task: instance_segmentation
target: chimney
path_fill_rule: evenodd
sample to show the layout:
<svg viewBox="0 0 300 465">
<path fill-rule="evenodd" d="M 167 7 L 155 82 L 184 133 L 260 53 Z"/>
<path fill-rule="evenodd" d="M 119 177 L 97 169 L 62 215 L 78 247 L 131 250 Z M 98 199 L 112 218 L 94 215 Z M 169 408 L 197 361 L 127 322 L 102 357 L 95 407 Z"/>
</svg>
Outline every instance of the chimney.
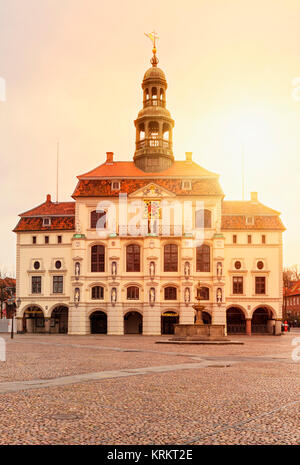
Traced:
<svg viewBox="0 0 300 465">
<path fill-rule="evenodd" d="M 258 202 L 258 193 L 256 192 L 251 192 L 251 201 L 254 202 Z"/>
<path fill-rule="evenodd" d="M 51 203 L 51 195 L 49 194 L 47 194 L 46 198 L 46 202 L 47 204 Z"/>
<path fill-rule="evenodd" d="M 186 162 L 190 162 L 191 164 L 192 160 L 192 152 L 185 152 L 186 160 Z"/>
<path fill-rule="evenodd" d="M 106 162 L 108 164 L 112 164 L 113 162 L 113 157 L 114 153 L 112 152 L 106 152 L 107 157 Z"/>
</svg>

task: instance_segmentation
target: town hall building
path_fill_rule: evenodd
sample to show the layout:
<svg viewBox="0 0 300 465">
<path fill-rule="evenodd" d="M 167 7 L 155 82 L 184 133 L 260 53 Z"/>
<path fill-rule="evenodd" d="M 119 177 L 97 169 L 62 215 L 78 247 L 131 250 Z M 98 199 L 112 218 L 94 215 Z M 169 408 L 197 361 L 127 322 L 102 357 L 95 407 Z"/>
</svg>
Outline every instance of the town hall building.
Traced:
<svg viewBox="0 0 300 465">
<path fill-rule="evenodd" d="M 200 281 L 204 323 L 225 325 L 227 334 L 250 334 L 261 333 L 280 334 L 282 313 L 282 234 L 284 229 L 279 212 L 262 204 L 256 192 L 252 192 L 250 201 L 225 201 L 218 175 L 193 162 L 192 153 L 186 152 L 184 162 L 174 159 L 172 137 L 174 122 L 167 108 L 167 80 L 159 66 L 155 48 L 150 66 L 145 74 L 142 82 L 143 96 L 142 107 L 134 123 L 136 130 L 136 148 L 132 161 L 118 161 L 112 152 L 107 152 L 105 161 L 90 172 L 80 175 L 70 202 L 53 202 L 48 194 L 44 203 L 21 214 L 20 219 L 14 230 L 17 237 L 17 273 L 16 296 L 19 301 L 16 318 L 18 331 L 30 333 L 63 333 L 82 335 L 94 333 L 113 335 L 133 334 L 156 335 L 173 333 L 175 323 L 192 324 L 195 317 L 194 305 L 197 286 Z"/>
</svg>

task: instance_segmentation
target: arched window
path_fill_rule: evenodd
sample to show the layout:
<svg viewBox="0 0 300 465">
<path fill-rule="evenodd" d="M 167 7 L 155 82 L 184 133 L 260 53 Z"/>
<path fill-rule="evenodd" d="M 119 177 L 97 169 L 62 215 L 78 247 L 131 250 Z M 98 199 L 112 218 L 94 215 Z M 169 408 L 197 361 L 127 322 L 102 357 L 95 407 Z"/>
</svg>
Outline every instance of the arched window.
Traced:
<svg viewBox="0 0 300 465">
<path fill-rule="evenodd" d="M 154 87 L 152 89 L 152 99 L 155 99 L 156 101 L 157 97 L 157 89 L 158 88 Z"/>
<path fill-rule="evenodd" d="M 199 272 L 210 272 L 210 248 L 209 246 L 204 244 L 205 245 L 200 246 L 196 248 L 196 271 Z"/>
<path fill-rule="evenodd" d="M 127 299 L 130 300 L 139 300 L 139 288 L 136 286 L 131 286 L 127 288 Z"/>
<path fill-rule="evenodd" d="M 163 138 L 164 140 L 168 140 L 170 139 L 170 135 L 169 130 L 170 132 L 170 128 L 169 124 L 165 123 L 163 125 Z"/>
<path fill-rule="evenodd" d="M 99 300 L 104 298 L 104 288 L 101 286 L 96 286 L 92 287 L 92 299 L 94 299 Z"/>
<path fill-rule="evenodd" d="M 178 246 L 175 244 L 167 244 L 164 248 L 164 271 L 167 272 L 177 272 L 178 270 Z"/>
<path fill-rule="evenodd" d="M 158 146 L 159 144 L 158 138 L 159 136 L 159 126 L 158 122 L 152 121 L 151 121 L 148 126 L 149 130 L 150 146 Z"/>
<path fill-rule="evenodd" d="M 166 287 L 164 290 L 164 299 L 167 300 L 176 300 L 177 298 L 177 288 L 175 287 Z"/>
<path fill-rule="evenodd" d="M 146 100 L 149 100 L 149 91 L 147 88 L 145 91 Z"/>
<path fill-rule="evenodd" d="M 160 89 L 160 100 L 163 100 L 164 98 L 164 93 L 163 89 Z"/>
<path fill-rule="evenodd" d="M 209 300 L 209 288 L 207 287 L 201 287 L 200 295 L 201 295 L 202 300 Z"/>
<path fill-rule="evenodd" d="M 204 209 L 206 210 L 197 210 L 195 214 L 195 224 L 196 228 L 211 228 L 211 211 Z"/>
<path fill-rule="evenodd" d="M 104 272 L 105 270 L 105 247 L 102 245 L 93 245 L 91 249 L 91 271 L 94 272 Z"/>
<path fill-rule="evenodd" d="M 139 126 L 139 139 L 140 141 L 145 139 L 145 127 L 144 123 L 141 123 Z"/>
<path fill-rule="evenodd" d="M 129 272 L 139 272 L 140 270 L 140 246 L 135 244 L 131 244 L 126 247 L 126 271 Z"/>
<path fill-rule="evenodd" d="M 102 211 L 92 211 L 90 217 L 90 226 L 93 230 L 94 229 L 97 227 L 97 223 L 99 228 L 106 228 L 106 212 Z M 101 217 L 103 219 L 98 223 L 98 221 Z"/>
</svg>

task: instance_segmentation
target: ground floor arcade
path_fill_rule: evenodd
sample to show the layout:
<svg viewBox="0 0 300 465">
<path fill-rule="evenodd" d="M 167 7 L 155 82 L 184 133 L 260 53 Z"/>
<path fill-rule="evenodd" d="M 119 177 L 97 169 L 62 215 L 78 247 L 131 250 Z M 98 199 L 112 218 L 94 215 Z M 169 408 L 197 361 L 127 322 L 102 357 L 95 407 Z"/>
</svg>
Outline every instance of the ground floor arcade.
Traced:
<svg viewBox="0 0 300 465">
<path fill-rule="evenodd" d="M 192 324 L 195 320 L 194 310 L 190 308 L 164 308 L 160 309 L 150 308 L 131 308 L 127 309 L 119 308 L 98 308 L 86 309 L 59 304 L 53 306 L 48 312 L 39 305 L 29 305 L 17 315 L 17 325 L 19 333 L 39 333 L 56 334 L 60 333 L 77 334 L 109 334 L 113 335 L 132 334 L 156 335 L 165 334 L 173 334 L 175 324 Z M 224 324 L 228 334 L 252 335 L 259 334 L 281 334 L 281 320 L 271 306 L 257 305 L 251 313 L 247 313 L 241 306 L 231 305 L 226 308 L 221 309 L 207 309 L 203 314 L 203 324 Z"/>
</svg>

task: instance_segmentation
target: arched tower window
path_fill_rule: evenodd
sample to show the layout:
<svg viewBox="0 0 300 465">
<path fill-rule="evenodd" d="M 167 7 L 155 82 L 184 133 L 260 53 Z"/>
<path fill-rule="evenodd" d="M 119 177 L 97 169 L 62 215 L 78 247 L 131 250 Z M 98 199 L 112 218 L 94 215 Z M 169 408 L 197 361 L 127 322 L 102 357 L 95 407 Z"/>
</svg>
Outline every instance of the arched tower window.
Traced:
<svg viewBox="0 0 300 465">
<path fill-rule="evenodd" d="M 200 246 L 196 248 L 196 271 L 199 272 L 210 272 L 210 248 L 209 246 L 204 244 L 205 245 Z"/>
<path fill-rule="evenodd" d="M 164 99 L 164 90 L 162 89 L 160 89 L 160 100 L 163 101 Z"/>
<path fill-rule="evenodd" d="M 159 126 L 158 122 L 152 121 L 149 124 L 149 130 L 150 146 L 155 147 L 159 146 L 159 139 L 158 141 L 159 135 Z"/>
<path fill-rule="evenodd" d="M 140 141 L 145 139 L 145 127 L 144 123 L 143 123 L 139 125 L 139 139 Z"/>
<path fill-rule="evenodd" d="M 164 271 L 167 272 L 177 272 L 178 270 L 178 246 L 175 244 L 166 244 L 164 248 Z"/>
<path fill-rule="evenodd" d="M 157 89 L 158 88 L 154 87 L 152 89 L 152 96 L 153 104 L 156 105 L 157 103 Z"/>
<path fill-rule="evenodd" d="M 135 244 L 131 244 L 126 247 L 126 271 L 129 272 L 139 272 L 140 270 L 140 246 Z"/>
<path fill-rule="evenodd" d="M 91 249 L 91 271 L 94 272 L 104 272 L 105 270 L 105 247 L 102 245 L 93 245 Z"/>
<path fill-rule="evenodd" d="M 163 139 L 169 141 L 170 139 L 170 128 L 169 124 L 165 123 L 163 125 Z"/>
</svg>

